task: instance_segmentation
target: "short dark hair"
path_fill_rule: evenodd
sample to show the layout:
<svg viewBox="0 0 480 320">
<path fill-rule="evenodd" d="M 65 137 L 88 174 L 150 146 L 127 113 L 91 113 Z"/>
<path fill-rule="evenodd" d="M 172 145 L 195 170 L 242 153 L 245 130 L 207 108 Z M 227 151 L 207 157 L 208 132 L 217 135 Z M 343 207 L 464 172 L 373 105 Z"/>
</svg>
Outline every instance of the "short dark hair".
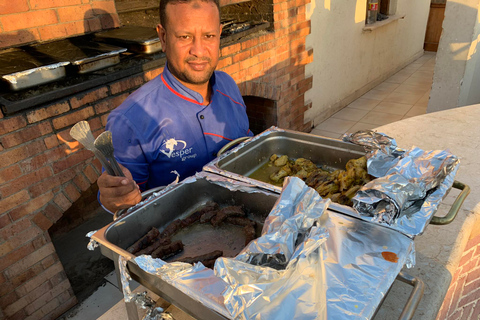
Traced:
<svg viewBox="0 0 480 320">
<path fill-rule="evenodd" d="M 160 24 L 165 28 L 166 28 L 166 11 L 165 9 L 168 3 L 169 4 L 189 3 L 197 0 L 160 0 L 159 9 L 160 20 Z M 217 7 L 220 15 L 220 7 L 219 0 L 201 0 L 199 1 L 206 2 L 210 2 L 214 3 Z"/>
</svg>

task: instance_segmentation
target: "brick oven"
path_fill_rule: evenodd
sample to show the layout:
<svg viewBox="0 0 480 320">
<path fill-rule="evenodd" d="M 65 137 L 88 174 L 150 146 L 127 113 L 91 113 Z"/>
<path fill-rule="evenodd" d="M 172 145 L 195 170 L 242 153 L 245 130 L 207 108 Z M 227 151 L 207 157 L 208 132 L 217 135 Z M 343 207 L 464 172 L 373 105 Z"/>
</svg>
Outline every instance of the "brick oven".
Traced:
<svg viewBox="0 0 480 320">
<path fill-rule="evenodd" d="M 106 71 L 101 77 L 75 84 L 73 90 L 67 91 L 50 84 L 51 91 L 47 94 L 41 90 L 38 97 L 33 92 L 23 103 L 3 104 L 1 98 L 0 128 L 0 318 L 13 319 L 54 319 L 76 304 L 77 300 L 50 238 L 49 229 L 86 193 L 90 193 L 101 171 L 100 163 L 68 134 L 70 129 L 79 120 L 88 120 L 95 137 L 103 131 L 109 112 L 116 107 L 133 91 L 162 72 L 164 61 L 160 55 L 144 60 L 129 72 L 116 71 L 114 77 Z M 270 27 L 241 38 L 222 42 L 221 59 L 218 68 L 228 73 L 235 79 L 246 102 L 252 130 L 256 133 L 271 125 L 307 132 L 311 131 L 311 122 L 304 122 L 304 113 L 310 106 L 303 96 L 312 86 L 312 78 L 305 75 L 305 66 L 312 61 L 312 51 L 305 48 L 305 41 L 310 32 L 310 22 L 306 17 L 306 6 L 310 0 L 285 0 L 261 1 L 225 0 L 220 3 L 231 14 L 228 8 L 243 7 L 252 8 L 251 3 L 262 3 L 269 11 Z M 121 0 L 106 0 L 17 0 L 0 2 L 0 49 L 32 42 L 40 42 L 94 32 L 127 24 L 128 16 L 133 10 L 125 9 Z M 152 1 L 131 1 L 137 3 L 147 3 Z M 154 9 L 142 8 L 143 12 Z"/>
</svg>

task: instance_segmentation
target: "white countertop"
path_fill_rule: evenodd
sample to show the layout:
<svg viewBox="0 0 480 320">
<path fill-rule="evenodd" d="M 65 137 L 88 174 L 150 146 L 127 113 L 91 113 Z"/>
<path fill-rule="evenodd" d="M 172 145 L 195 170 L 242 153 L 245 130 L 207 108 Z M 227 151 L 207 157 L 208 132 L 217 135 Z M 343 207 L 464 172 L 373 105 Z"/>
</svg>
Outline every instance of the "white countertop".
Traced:
<svg viewBox="0 0 480 320">
<path fill-rule="evenodd" d="M 426 150 L 448 149 L 460 159 L 460 166 L 455 179 L 471 187 L 471 193 L 466 199 L 456 218 L 451 224 L 442 226 L 429 225 L 424 234 L 415 238 L 416 256 L 416 266 L 411 269 L 404 269 L 408 274 L 420 278 L 425 284 L 425 292 L 413 319 L 435 319 L 459 262 L 470 234 L 480 216 L 480 159 L 479 155 L 480 125 L 480 104 L 422 115 L 396 122 L 374 129 L 378 132 L 384 133 L 395 139 L 399 147 L 405 149 L 416 146 Z M 375 319 L 392 319 L 392 315 L 399 315 L 412 288 L 396 281 Z M 443 201 L 436 215 L 444 216 L 459 193 L 458 190 L 453 189 Z"/>
</svg>

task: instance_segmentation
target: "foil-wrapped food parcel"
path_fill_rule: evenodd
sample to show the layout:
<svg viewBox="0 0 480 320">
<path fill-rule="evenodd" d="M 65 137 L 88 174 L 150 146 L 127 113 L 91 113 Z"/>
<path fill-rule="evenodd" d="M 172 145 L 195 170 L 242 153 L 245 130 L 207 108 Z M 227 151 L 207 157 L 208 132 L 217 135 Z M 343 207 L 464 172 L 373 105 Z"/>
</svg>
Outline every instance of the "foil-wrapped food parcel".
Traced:
<svg viewBox="0 0 480 320">
<path fill-rule="evenodd" d="M 316 191 L 308 186 L 299 178 L 287 177 L 283 190 L 265 221 L 260 237 L 252 241 L 234 258 L 217 258 L 213 269 L 207 268 L 201 263 L 190 264 L 179 262 L 168 263 L 145 254 L 134 258 L 134 262 L 146 272 L 155 275 L 228 319 L 340 319 L 349 318 L 370 319 L 403 266 L 411 266 L 414 262 L 414 249 L 413 240 L 394 230 L 328 210 L 331 199 L 322 199 Z M 201 173 L 180 183 L 193 183 L 198 179 L 210 179 L 213 183 L 244 192 L 262 192 L 257 189 L 218 176 Z M 122 280 L 125 296 L 133 299 L 126 280 Z M 128 279 L 128 275 L 123 275 L 121 279 Z"/>
<path fill-rule="evenodd" d="M 398 147 L 395 140 L 387 135 L 368 130 L 343 135 L 343 140 L 364 146 L 366 152 L 368 173 L 376 178 L 364 185 L 353 198 L 353 206 L 362 218 L 369 221 L 387 224 L 412 237 L 421 234 L 432 218 L 441 201 L 453 184 L 454 178 L 459 166 L 459 159 L 447 150 L 433 150 L 425 151 L 417 147 L 413 147 L 409 150 L 404 150 Z"/>
</svg>

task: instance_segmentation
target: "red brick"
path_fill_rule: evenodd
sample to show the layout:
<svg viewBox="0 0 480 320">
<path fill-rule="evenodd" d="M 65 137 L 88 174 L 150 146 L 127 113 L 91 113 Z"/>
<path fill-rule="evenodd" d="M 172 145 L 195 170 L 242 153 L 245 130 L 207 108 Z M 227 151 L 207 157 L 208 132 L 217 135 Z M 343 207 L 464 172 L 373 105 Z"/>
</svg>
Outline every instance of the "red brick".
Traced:
<svg viewBox="0 0 480 320">
<path fill-rule="evenodd" d="M 97 171 L 94 170 L 93 166 L 90 165 L 86 167 L 83 172 L 84 172 L 85 175 L 90 182 L 92 184 L 96 182 L 99 176 L 97 172 Z"/>
<path fill-rule="evenodd" d="M 3 118 L 0 122 L 0 135 L 4 135 L 5 134 L 22 128 L 26 126 L 27 124 L 25 118 L 22 116 L 15 116 L 17 117 L 9 118 Z"/>
<path fill-rule="evenodd" d="M 44 122 L 37 125 L 30 126 L 18 132 L 15 132 L 4 136 L 0 140 L 4 148 L 10 148 L 18 145 L 35 139 L 39 137 L 47 134 L 52 132 L 52 128 L 49 122 Z"/>
<path fill-rule="evenodd" d="M 30 172 L 35 171 L 56 161 L 61 158 L 65 156 L 65 152 L 63 148 L 56 148 L 54 149 L 48 150 L 33 157 L 20 162 L 20 166 L 24 172 Z"/>
<path fill-rule="evenodd" d="M 32 241 L 32 246 L 33 244 L 34 249 L 38 249 L 42 247 L 48 243 L 52 241 L 51 240 L 47 232 L 45 232 L 39 236 Z"/>
<path fill-rule="evenodd" d="M 85 22 L 90 32 L 94 32 L 102 30 L 102 26 L 99 17 L 97 17 L 93 18 L 84 20 L 84 24 Z"/>
<path fill-rule="evenodd" d="M 0 13 L 3 15 L 22 12 L 28 11 L 29 9 L 28 5 L 27 0 L 24 0 L 8 1 L 5 0 L 0 2 Z"/>
<path fill-rule="evenodd" d="M 12 237 L 24 231 L 32 226 L 30 219 L 23 219 L 21 220 L 11 224 L 7 227 L 0 230 L 1 238 L 2 236 L 3 240 L 7 240 Z"/>
<path fill-rule="evenodd" d="M 43 168 L 28 174 L 23 175 L 16 179 L 11 181 L 6 185 L 0 188 L 2 195 L 6 197 L 19 191 L 25 189 L 29 186 L 38 182 L 42 180 L 52 176 L 52 170 L 48 167 L 43 167 Z"/>
<path fill-rule="evenodd" d="M 6 274 L 10 279 L 24 272 L 34 265 L 42 260 L 49 255 L 55 252 L 55 250 L 52 243 L 48 243 L 48 244 L 38 249 L 21 260 L 9 266 L 10 267 L 6 270 Z M 22 287 L 16 289 L 19 296 L 23 296 L 40 285 L 48 279 L 44 280 L 38 276 L 26 282 Z M 59 262 L 60 267 L 58 267 L 50 274 L 53 275 L 59 272 L 63 268 Z M 42 273 L 44 276 L 46 272 Z M 49 270 L 54 267 L 52 267 L 47 270 Z M 21 290 L 25 289 L 25 291 Z"/>
<path fill-rule="evenodd" d="M 67 300 L 62 300 L 60 296 L 57 297 L 60 303 L 60 306 L 45 316 L 42 320 L 56 319 L 58 318 L 64 313 L 77 304 L 77 300 L 75 296 L 74 296 Z"/>
<path fill-rule="evenodd" d="M 91 5 L 87 4 L 85 5 L 81 5 L 66 7 L 57 8 L 57 11 L 60 22 L 66 22 L 80 20 L 89 19 L 93 17 L 93 13 L 91 9 Z"/>
<path fill-rule="evenodd" d="M 1 207 L 3 212 L 6 212 L 12 209 L 20 204 L 29 200 L 31 198 L 26 190 L 23 190 L 9 197 L 0 200 L 0 209 Z"/>
<path fill-rule="evenodd" d="M 108 116 L 108 114 L 103 115 L 101 116 L 101 120 L 102 126 L 103 126 L 105 127 L 107 122 Z"/>
<path fill-rule="evenodd" d="M 74 35 L 81 34 L 85 33 L 86 29 L 83 21 L 73 21 L 75 22 L 61 23 L 63 24 L 50 25 L 43 27 L 39 27 L 38 30 L 41 40 L 44 41 L 52 39 L 63 38 L 68 37 Z"/>
<path fill-rule="evenodd" d="M 25 298 L 20 298 L 22 299 L 19 299 L 15 302 L 11 304 L 7 307 L 4 309 L 5 315 L 9 318 L 15 314 L 23 309 L 28 303 Z"/>
<path fill-rule="evenodd" d="M 22 174 L 22 172 L 20 166 L 17 164 L 16 164 L 2 170 L 0 170 L 0 184 L 13 180 L 13 179 Z"/>
<path fill-rule="evenodd" d="M 80 0 L 30 0 L 30 5 L 32 9 L 38 9 L 53 8 L 66 6 L 77 5 L 82 3 L 82 1 Z"/>
<path fill-rule="evenodd" d="M 42 232 L 36 226 L 32 226 L 34 227 L 29 228 L 22 232 L 17 234 L 9 239 L 6 243 L 10 245 L 13 250 L 21 246 L 26 243 L 28 243 L 39 235 Z"/>
<path fill-rule="evenodd" d="M 127 93 L 126 93 L 119 96 L 116 96 L 105 100 L 99 103 L 94 106 L 96 113 L 96 114 L 100 114 L 104 113 L 109 112 L 117 107 L 127 98 L 129 94 Z"/>
<path fill-rule="evenodd" d="M 52 190 L 57 187 L 66 182 L 71 180 L 75 177 L 76 173 L 73 169 L 69 169 L 61 172 L 51 177 L 52 178 L 45 179 L 38 183 L 32 186 L 28 189 L 33 197 L 37 197 Z"/>
<path fill-rule="evenodd" d="M 65 211 L 71 206 L 72 202 L 71 202 L 67 199 L 63 193 L 61 193 L 56 195 L 54 201 L 59 207 Z"/>
<path fill-rule="evenodd" d="M 91 185 L 91 184 L 83 174 L 79 174 L 75 176 L 73 180 L 76 186 L 82 191 L 86 191 Z"/>
<path fill-rule="evenodd" d="M 25 144 L 11 150 L 0 153 L 2 160 L 0 163 L 0 168 L 7 167 L 22 160 L 26 159 L 42 152 L 46 150 L 45 144 L 41 141 L 33 141 L 33 142 Z"/>
<path fill-rule="evenodd" d="M 63 103 L 59 103 L 55 104 L 39 109 L 31 111 L 27 113 L 27 119 L 29 123 L 33 123 L 41 121 L 46 119 L 49 118 L 57 116 L 66 112 L 71 109 L 68 103 L 69 102 L 61 102 Z"/>
<path fill-rule="evenodd" d="M 44 142 L 47 148 L 47 149 L 51 149 L 56 147 L 59 146 L 59 142 L 57 137 L 55 135 L 51 135 L 45 138 L 44 137 Z"/>
<path fill-rule="evenodd" d="M 74 109 L 78 108 L 92 102 L 94 102 L 104 98 L 108 96 L 108 89 L 106 86 L 98 89 L 87 92 L 81 95 L 77 95 L 71 99 L 70 98 L 70 103 Z"/>
<path fill-rule="evenodd" d="M 22 297 L 23 297 L 36 288 L 40 286 L 46 282 L 52 277 L 63 270 L 63 268 L 60 262 L 58 262 L 52 266 L 36 276 L 32 278 L 24 284 L 16 289 L 17 294 Z M 49 246 L 43 248 L 47 248 L 54 245 L 49 244 Z M 42 251 L 42 255 L 44 258 L 44 254 Z M 39 252 L 41 249 L 35 252 Z"/>
<path fill-rule="evenodd" d="M 23 246 L 15 250 L 4 256 L 0 260 L 0 270 L 4 270 L 5 268 L 18 261 L 24 258 L 34 251 L 34 249 L 31 243 L 28 243 Z M 2 288 L 0 285 L 0 297 L 2 294 Z"/>
<path fill-rule="evenodd" d="M 159 75 L 163 72 L 163 68 L 164 67 L 152 70 L 145 72 L 144 77 L 145 81 L 149 81 L 153 79 Z"/>
<path fill-rule="evenodd" d="M 9 214 L 13 221 L 15 221 L 23 217 L 32 213 L 46 205 L 52 198 L 53 200 L 53 194 L 51 191 L 37 197 L 18 207 L 10 211 Z"/>
<path fill-rule="evenodd" d="M 93 9 L 95 14 L 99 15 L 103 14 L 108 13 L 116 15 L 117 10 L 116 12 L 115 2 L 113 1 L 94 1 L 92 4 Z"/>
<path fill-rule="evenodd" d="M 30 292 L 25 296 L 29 304 L 26 306 L 25 311 L 30 315 L 45 305 L 52 299 L 50 291 L 52 288 L 51 282 L 47 281 L 42 284 Z"/>
<path fill-rule="evenodd" d="M 241 44 L 239 43 L 238 43 L 225 47 L 221 48 L 221 55 L 219 56 L 223 57 L 230 56 L 228 55 L 239 53 L 237 52 L 241 51 Z"/>
<path fill-rule="evenodd" d="M 0 298 L 0 308 L 4 309 L 5 308 L 9 305 L 13 303 L 18 300 L 18 296 L 17 295 L 14 291 Z"/>
<path fill-rule="evenodd" d="M 81 194 L 73 183 L 69 183 L 65 188 L 65 192 L 68 199 L 73 203 L 80 198 Z"/>
<path fill-rule="evenodd" d="M 56 254 L 53 254 L 47 257 L 43 260 L 42 260 L 41 264 L 45 270 L 49 268 L 51 266 L 58 261 L 58 258 Z"/>
<path fill-rule="evenodd" d="M 132 89 L 138 87 L 144 83 L 144 79 L 143 76 L 134 76 L 129 78 L 121 80 L 110 85 L 110 90 L 112 94 L 112 95 Z"/>
<path fill-rule="evenodd" d="M 56 14 L 54 10 L 42 10 L 38 11 L 30 11 L 18 14 L 14 14 L 2 16 L 0 16 L 0 21 L 2 25 L 5 32 L 11 31 L 30 28 L 54 24 L 58 22 Z"/>
<path fill-rule="evenodd" d="M 96 16 L 99 18 L 102 29 L 107 29 L 116 28 L 120 26 L 120 22 L 119 18 L 117 14 L 109 13 L 107 14 L 103 14 Z M 99 13 L 100 12 L 99 10 L 93 11 Z"/>
<path fill-rule="evenodd" d="M 94 115 L 94 112 L 92 107 L 87 107 L 87 108 L 68 114 L 52 120 L 55 129 L 60 129 L 74 124 L 78 122 L 86 119 Z"/>
<path fill-rule="evenodd" d="M 63 215 L 63 211 L 56 206 L 57 205 L 49 204 L 43 211 L 45 215 L 46 216 L 51 219 L 54 223 L 58 221 Z"/>
<path fill-rule="evenodd" d="M 0 215 L 0 229 L 5 227 L 9 225 L 10 225 L 11 221 L 12 222 L 9 215 L 8 214 L 4 214 Z"/>
<path fill-rule="evenodd" d="M 36 264 L 36 265 L 22 273 L 10 279 L 10 282 L 16 287 L 17 287 L 23 284 L 27 281 L 44 271 L 44 269 L 41 264 Z"/>
<path fill-rule="evenodd" d="M 69 155 L 67 158 L 59 160 L 52 165 L 54 174 L 56 174 L 63 171 L 68 169 L 71 168 L 76 165 L 84 162 L 89 159 L 94 157 L 94 155 L 91 151 L 84 149 L 82 149 Z"/>
<path fill-rule="evenodd" d="M 34 223 L 42 230 L 48 230 L 53 224 L 53 222 L 49 219 L 42 213 L 37 213 L 33 219 Z"/>
</svg>

